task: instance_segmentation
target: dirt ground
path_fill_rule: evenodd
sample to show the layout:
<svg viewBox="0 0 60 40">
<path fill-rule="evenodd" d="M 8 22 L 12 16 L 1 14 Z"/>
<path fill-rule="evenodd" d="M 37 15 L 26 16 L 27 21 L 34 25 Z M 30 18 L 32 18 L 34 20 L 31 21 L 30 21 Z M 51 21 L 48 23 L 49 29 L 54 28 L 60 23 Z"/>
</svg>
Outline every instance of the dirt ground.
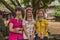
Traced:
<svg viewBox="0 0 60 40">
<path fill-rule="evenodd" d="M 49 22 L 49 23 L 48 27 L 51 33 L 54 34 L 60 34 L 60 22 Z"/>
</svg>

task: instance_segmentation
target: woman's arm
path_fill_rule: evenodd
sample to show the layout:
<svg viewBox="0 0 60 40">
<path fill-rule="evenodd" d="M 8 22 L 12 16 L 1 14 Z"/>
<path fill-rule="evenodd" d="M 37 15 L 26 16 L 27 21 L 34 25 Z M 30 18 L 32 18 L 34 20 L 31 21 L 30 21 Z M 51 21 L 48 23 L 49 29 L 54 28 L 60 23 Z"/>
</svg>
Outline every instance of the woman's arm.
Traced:
<svg viewBox="0 0 60 40">
<path fill-rule="evenodd" d="M 13 29 L 13 23 L 9 23 L 9 31 L 16 33 L 20 33 L 21 34 L 23 32 L 19 31 L 19 29 Z"/>
<path fill-rule="evenodd" d="M 13 23 L 9 23 L 9 31 L 16 33 L 15 29 L 13 29 Z"/>
<path fill-rule="evenodd" d="M 23 24 L 23 28 L 26 35 L 28 38 L 28 34 L 26 30 L 26 26 L 24 25 Z"/>
<path fill-rule="evenodd" d="M 23 31 L 23 28 L 15 28 L 15 30 L 19 31 Z"/>
<path fill-rule="evenodd" d="M 14 29 L 18 32 L 16 33 L 22 34 L 23 32 L 23 28 L 16 28 Z"/>
<path fill-rule="evenodd" d="M 36 23 L 35 24 L 35 30 L 38 35 L 38 33 Z"/>
<path fill-rule="evenodd" d="M 48 23 L 45 28 L 46 30 L 47 33 L 48 31 Z"/>
<path fill-rule="evenodd" d="M 45 20 L 45 31 L 48 32 L 48 20 Z"/>
<path fill-rule="evenodd" d="M 36 28 L 35 26 L 36 30 L 36 32 L 38 37 L 41 37 L 40 33 L 38 32 L 38 28 L 36 24 L 35 23 Z"/>
<path fill-rule="evenodd" d="M 36 25 L 34 23 L 33 32 L 33 36 L 35 34 L 36 30 Z"/>
</svg>

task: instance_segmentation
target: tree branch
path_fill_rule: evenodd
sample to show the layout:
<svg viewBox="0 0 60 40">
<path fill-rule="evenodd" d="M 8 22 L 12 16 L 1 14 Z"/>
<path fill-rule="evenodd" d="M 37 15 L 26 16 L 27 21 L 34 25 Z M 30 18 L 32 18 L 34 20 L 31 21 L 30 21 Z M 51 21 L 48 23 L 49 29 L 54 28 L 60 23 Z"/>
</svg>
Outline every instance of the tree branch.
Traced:
<svg viewBox="0 0 60 40">
<path fill-rule="evenodd" d="M 15 2 L 12 0 L 10 0 L 14 6 L 17 6 Z"/>
<path fill-rule="evenodd" d="M 16 0 L 17 4 L 21 7 L 21 6 L 18 0 Z"/>
<path fill-rule="evenodd" d="M 8 4 L 7 3 L 5 0 L 0 0 L 5 6 L 7 8 L 12 12 L 15 12 L 13 11 L 14 9 Z"/>
</svg>

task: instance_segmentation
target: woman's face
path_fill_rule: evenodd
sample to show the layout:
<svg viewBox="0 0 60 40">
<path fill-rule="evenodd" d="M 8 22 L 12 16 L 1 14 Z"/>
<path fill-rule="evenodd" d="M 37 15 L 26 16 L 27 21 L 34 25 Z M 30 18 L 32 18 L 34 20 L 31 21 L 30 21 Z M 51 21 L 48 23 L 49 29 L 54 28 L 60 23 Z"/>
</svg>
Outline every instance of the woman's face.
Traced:
<svg viewBox="0 0 60 40">
<path fill-rule="evenodd" d="M 20 11 L 16 11 L 16 15 L 21 15 L 22 12 Z"/>
<path fill-rule="evenodd" d="M 38 15 L 39 17 L 43 17 L 44 16 L 42 11 L 39 11 Z"/>
<path fill-rule="evenodd" d="M 32 11 L 30 9 L 27 13 L 27 17 L 32 17 Z"/>
<path fill-rule="evenodd" d="M 32 12 L 33 11 L 29 10 L 27 12 L 27 20 L 31 20 L 32 18 Z"/>
</svg>

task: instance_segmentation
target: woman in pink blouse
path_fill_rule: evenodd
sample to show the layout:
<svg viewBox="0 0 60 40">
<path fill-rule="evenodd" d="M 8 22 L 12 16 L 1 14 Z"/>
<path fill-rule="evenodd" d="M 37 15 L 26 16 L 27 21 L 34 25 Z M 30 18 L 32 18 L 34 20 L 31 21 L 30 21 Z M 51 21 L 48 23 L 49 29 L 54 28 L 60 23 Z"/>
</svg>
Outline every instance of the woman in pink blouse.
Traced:
<svg viewBox="0 0 60 40">
<path fill-rule="evenodd" d="M 22 21 L 22 10 L 18 5 L 15 10 L 15 14 L 16 14 L 15 18 L 11 18 L 9 22 L 9 32 L 10 30 L 9 35 L 9 40 L 23 40 L 23 34 Z"/>
</svg>

